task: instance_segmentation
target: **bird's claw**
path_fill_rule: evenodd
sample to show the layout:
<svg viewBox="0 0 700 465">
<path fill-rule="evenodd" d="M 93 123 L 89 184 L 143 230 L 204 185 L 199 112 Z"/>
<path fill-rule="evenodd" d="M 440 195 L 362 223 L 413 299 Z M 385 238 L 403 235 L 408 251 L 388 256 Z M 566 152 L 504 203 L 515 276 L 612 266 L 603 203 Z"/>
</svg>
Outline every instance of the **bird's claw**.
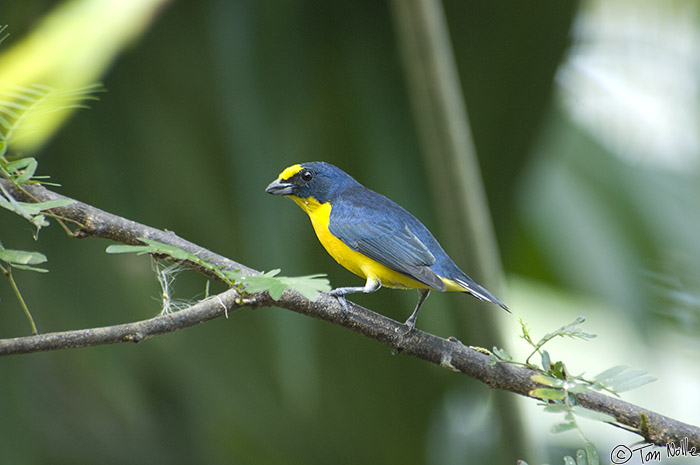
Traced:
<svg viewBox="0 0 700 465">
<path fill-rule="evenodd" d="M 404 335 L 407 335 L 412 332 L 415 328 L 415 321 L 416 319 L 412 315 L 409 319 L 408 318 L 404 324 L 406 328 Z"/>
<path fill-rule="evenodd" d="M 337 295 L 332 292 L 331 291 L 330 295 L 335 296 L 338 301 L 343 309 L 343 310 L 348 311 L 350 308 L 350 306 L 345 296 L 346 295 L 339 294 L 341 295 Z"/>
</svg>

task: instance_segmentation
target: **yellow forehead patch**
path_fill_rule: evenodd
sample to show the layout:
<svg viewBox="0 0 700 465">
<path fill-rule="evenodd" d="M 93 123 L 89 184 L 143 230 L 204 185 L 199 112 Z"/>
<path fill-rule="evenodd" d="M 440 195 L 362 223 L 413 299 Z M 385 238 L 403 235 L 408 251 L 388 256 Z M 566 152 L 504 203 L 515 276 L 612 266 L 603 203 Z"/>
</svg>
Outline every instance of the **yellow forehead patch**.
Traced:
<svg viewBox="0 0 700 465">
<path fill-rule="evenodd" d="M 302 168 L 303 167 L 299 164 L 295 164 L 286 168 L 286 169 L 281 172 L 278 178 L 281 180 L 287 180 L 289 179 L 299 172 Z"/>
</svg>

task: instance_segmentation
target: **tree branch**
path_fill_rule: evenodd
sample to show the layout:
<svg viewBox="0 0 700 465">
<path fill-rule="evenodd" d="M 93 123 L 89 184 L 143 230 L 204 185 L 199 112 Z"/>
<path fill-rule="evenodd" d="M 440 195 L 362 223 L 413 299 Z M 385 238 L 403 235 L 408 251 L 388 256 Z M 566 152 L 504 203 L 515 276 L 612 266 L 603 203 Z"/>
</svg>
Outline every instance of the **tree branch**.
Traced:
<svg viewBox="0 0 700 465">
<path fill-rule="evenodd" d="M 467 375 L 479 380 L 492 388 L 504 390 L 530 397 L 532 390 L 542 386 L 532 381 L 532 376 L 540 372 L 523 367 L 505 363 L 490 365 L 489 356 L 466 346 L 456 339 L 445 339 L 416 329 L 408 334 L 404 325 L 378 313 L 351 303 L 348 309 L 339 304 L 338 299 L 322 293 L 314 303 L 293 291 L 286 291 L 280 300 L 274 301 L 266 293 L 241 296 L 234 288 L 178 312 L 142 321 L 99 328 L 95 328 L 0 340 L 0 356 L 123 342 L 139 342 L 152 337 L 192 326 L 246 307 L 277 306 L 338 325 L 386 345 L 395 352 L 413 356 Z M 78 201 L 69 205 L 51 210 L 51 214 L 78 225 L 75 237 L 101 237 L 128 244 L 137 244 L 140 236 L 168 244 L 209 259 L 213 263 L 238 269 L 249 276 L 258 272 L 182 239 L 171 232 L 158 230 L 103 211 Z M 613 416 L 616 420 L 615 426 L 634 431 L 643 436 L 647 442 L 663 446 L 670 442 L 678 444 L 687 437 L 689 446 L 700 450 L 700 428 L 683 423 L 629 403 L 597 392 L 590 392 L 575 396 L 583 407 Z M 23 185 L 23 192 L 6 180 L 0 179 L 0 183 L 18 200 L 29 202 L 62 199 L 67 198 L 38 185 Z M 183 263 L 215 279 L 212 273 L 189 263 Z"/>
<path fill-rule="evenodd" d="M 222 293 L 199 302 L 184 310 L 141 321 L 104 327 L 42 334 L 34 336 L 8 339 L 0 339 L 0 356 L 12 355 L 45 351 L 77 348 L 124 342 L 132 342 L 137 343 L 153 337 L 189 327 L 222 316 L 244 307 L 254 306 L 257 300 L 263 300 L 256 296 L 247 296 L 243 299 L 235 289 L 230 289 Z"/>
</svg>

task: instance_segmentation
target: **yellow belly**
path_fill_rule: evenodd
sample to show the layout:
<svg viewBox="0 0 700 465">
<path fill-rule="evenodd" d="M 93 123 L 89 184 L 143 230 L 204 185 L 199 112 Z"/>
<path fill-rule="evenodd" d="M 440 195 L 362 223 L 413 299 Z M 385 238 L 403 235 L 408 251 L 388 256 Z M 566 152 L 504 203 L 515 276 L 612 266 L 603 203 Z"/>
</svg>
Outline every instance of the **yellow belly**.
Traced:
<svg viewBox="0 0 700 465">
<path fill-rule="evenodd" d="M 385 287 L 404 289 L 417 288 L 428 288 L 427 286 L 391 269 L 372 259 L 360 253 L 353 250 L 339 239 L 330 233 L 328 228 L 331 209 L 330 203 L 321 204 L 314 198 L 303 199 L 295 196 L 290 196 L 308 215 L 319 240 L 329 254 L 341 265 L 353 273 L 366 279 L 372 279 L 379 282 Z"/>
</svg>

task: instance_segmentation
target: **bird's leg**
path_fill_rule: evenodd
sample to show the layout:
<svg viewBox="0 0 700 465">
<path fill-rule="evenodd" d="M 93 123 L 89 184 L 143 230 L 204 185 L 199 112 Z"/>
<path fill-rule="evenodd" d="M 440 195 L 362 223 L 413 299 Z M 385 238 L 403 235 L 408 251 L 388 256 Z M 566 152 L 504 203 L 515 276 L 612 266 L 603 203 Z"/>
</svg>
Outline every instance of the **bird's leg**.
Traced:
<svg viewBox="0 0 700 465">
<path fill-rule="evenodd" d="M 405 324 L 410 328 L 408 332 L 412 331 L 415 327 L 416 320 L 418 312 L 426 299 L 430 293 L 430 289 L 418 289 L 419 295 L 419 299 L 417 304 L 413 312 L 410 317 L 406 320 Z"/>
<path fill-rule="evenodd" d="M 377 291 L 381 286 L 380 282 L 372 278 L 368 277 L 366 283 L 364 287 L 356 286 L 358 287 L 341 287 L 331 290 L 329 294 L 333 296 L 337 297 L 342 306 L 347 309 L 347 303 L 345 295 L 349 294 L 358 293 L 371 293 Z"/>
</svg>

